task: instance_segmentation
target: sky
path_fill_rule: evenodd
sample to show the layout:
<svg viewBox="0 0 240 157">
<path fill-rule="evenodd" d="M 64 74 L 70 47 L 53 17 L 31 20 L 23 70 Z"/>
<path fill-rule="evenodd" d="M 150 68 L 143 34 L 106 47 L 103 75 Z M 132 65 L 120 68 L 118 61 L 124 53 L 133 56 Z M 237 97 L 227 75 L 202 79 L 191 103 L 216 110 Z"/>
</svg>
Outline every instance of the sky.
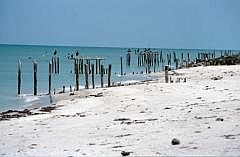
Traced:
<svg viewBox="0 0 240 157">
<path fill-rule="evenodd" d="M 93 46 L 100 47 L 145 47 L 168 48 L 200 48 L 223 49 L 240 49 L 240 0 L 0 0 L 0 44 L 53 45 Z"/>
</svg>

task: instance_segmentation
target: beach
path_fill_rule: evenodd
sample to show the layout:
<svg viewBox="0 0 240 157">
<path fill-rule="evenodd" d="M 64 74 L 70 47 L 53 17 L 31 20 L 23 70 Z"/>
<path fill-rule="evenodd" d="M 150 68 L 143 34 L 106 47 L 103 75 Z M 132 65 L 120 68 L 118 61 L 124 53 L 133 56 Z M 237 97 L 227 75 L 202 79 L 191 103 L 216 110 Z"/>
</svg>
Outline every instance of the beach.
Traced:
<svg viewBox="0 0 240 157">
<path fill-rule="evenodd" d="M 67 93 L 58 95 L 56 108 L 50 112 L 5 120 L 0 121 L 0 156 L 121 156 L 122 151 L 130 152 L 130 156 L 185 155 L 212 155 L 216 156 L 231 155 L 240 155 L 240 105 L 240 65 L 235 65 L 227 66 L 203 66 L 169 71 L 173 83 L 165 83 L 164 77 L 163 73 L 157 73 L 149 74 L 158 79 L 133 85 L 116 87 L 81 90 L 71 96 Z M 176 145 L 171 144 L 173 138 L 179 139 L 180 143 Z"/>
<path fill-rule="evenodd" d="M 199 49 L 179 49 L 153 48 L 149 49 L 143 48 L 131 48 L 131 49 L 123 47 L 92 47 L 70 46 L 58 46 L 36 45 L 6 45 L 0 43 L 0 101 L 0 112 L 6 111 L 10 109 L 19 110 L 33 105 L 42 106 L 49 105 L 49 99 L 46 95 L 49 91 L 49 86 L 48 82 L 49 78 L 49 64 L 51 61 L 55 68 L 54 58 L 59 58 L 59 69 L 57 69 L 52 68 L 51 87 L 52 93 L 55 89 L 57 92 L 63 89 L 63 85 L 68 90 L 76 85 L 75 64 L 74 58 L 79 59 L 80 83 L 78 88 L 85 88 L 85 81 L 82 80 L 85 78 L 84 70 L 84 64 L 88 64 L 90 68 L 89 73 L 91 70 L 92 64 L 94 64 L 94 79 L 96 87 L 100 87 L 101 82 L 100 75 L 100 64 L 104 66 L 104 83 L 107 84 L 107 79 L 108 75 L 106 74 L 109 64 L 112 64 L 111 74 L 111 82 L 123 82 L 132 80 L 137 81 L 148 80 L 148 71 L 155 72 L 160 72 L 164 70 L 164 64 L 176 68 L 176 57 L 178 60 L 178 66 L 186 65 L 186 61 L 191 62 L 196 60 L 196 58 L 203 61 L 205 58 L 204 54 L 210 58 L 211 57 L 217 58 L 223 55 L 239 54 L 239 50 L 231 50 Z M 37 62 L 37 96 L 33 96 L 33 75 L 34 67 L 33 62 Z M 20 94 L 18 92 L 18 81 L 19 61 L 21 64 L 21 75 Z M 127 65 L 127 60 L 128 50 L 131 50 L 131 63 Z M 95 60 L 97 58 L 105 58 L 100 63 Z M 91 78 L 91 74 L 89 74 L 89 82 L 90 88 L 92 83 Z M 151 64 L 149 68 L 145 68 L 147 64 Z M 122 57 L 122 71 L 121 68 L 121 55 Z M 156 56 L 150 56 L 150 54 L 156 54 Z M 157 57 L 155 61 L 153 57 Z M 57 51 L 56 55 L 53 54 Z M 79 53 L 77 57 L 77 52 Z"/>
</svg>

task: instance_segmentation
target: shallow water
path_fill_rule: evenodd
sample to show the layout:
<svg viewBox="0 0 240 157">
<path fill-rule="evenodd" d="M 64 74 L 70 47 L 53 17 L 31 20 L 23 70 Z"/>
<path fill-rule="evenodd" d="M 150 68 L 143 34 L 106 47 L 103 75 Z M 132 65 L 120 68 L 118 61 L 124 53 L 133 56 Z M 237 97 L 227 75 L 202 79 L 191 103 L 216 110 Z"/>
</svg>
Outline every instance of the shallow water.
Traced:
<svg viewBox="0 0 240 157">
<path fill-rule="evenodd" d="M 73 61 L 68 59 L 67 58 L 68 54 L 79 51 L 81 56 L 97 57 L 97 56 L 106 58 L 103 63 L 106 68 L 108 64 L 112 64 L 112 81 L 117 82 L 136 80 L 145 80 L 150 78 L 146 75 L 136 75 L 136 72 L 145 72 L 145 67 L 137 67 L 137 56 L 133 55 L 131 60 L 132 60 L 130 68 L 126 66 L 125 58 L 128 48 L 110 48 L 100 47 L 102 48 L 94 47 L 81 47 L 59 46 L 43 46 L 21 45 L 0 45 L 0 111 L 4 111 L 10 109 L 21 109 L 34 104 L 43 105 L 49 104 L 49 96 L 45 95 L 48 91 L 48 64 L 53 54 L 54 50 L 57 50 L 57 53 L 60 57 L 60 75 L 53 75 L 53 87 L 51 88 L 60 89 L 64 84 L 68 89 L 70 85 L 74 86 L 75 82 L 75 75 L 70 71 L 73 71 Z M 181 53 L 184 53 L 184 58 L 189 52 L 191 60 L 197 58 L 197 53 L 202 52 L 213 52 L 214 50 L 196 50 L 190 49 L 186 50 L 182 49 L 150 49 L 153 51 L 158 51 L 162 50 L 164 57 L 168 53 L 176 52 L 176 56 L 180 58 Z M 38 65 L 38 93 L 43 96 L 33 96 L 33 61 L 37 61 Z M 22 65 L 22 94 L 17 97 L 17 65 L 20 58 Z M 126 75 L 124 76 L 120 76 L 120 56 L 123 56 L 123 70 Z M 80 76 L 80 85 L 82 89 L 85 84 L 83 76 Z M 95 81 L 97 86 L 99 86 L 100 78 L 97 74 Z M 221 51 L 220 50 L 215 50 L 216 57 L 221 55 Z M 162 71 L 162 66 L 157 67 L 157 71 Z M 91 78 L 89 78 L 90 82 L 90 88 L 91 86 Z M 135 75 L 131 74 L 135 71 Z M 105 75 L 105 83 L 107 83 Z M 233 53 L 239 51 L 232 51 Z"/>
</svg>

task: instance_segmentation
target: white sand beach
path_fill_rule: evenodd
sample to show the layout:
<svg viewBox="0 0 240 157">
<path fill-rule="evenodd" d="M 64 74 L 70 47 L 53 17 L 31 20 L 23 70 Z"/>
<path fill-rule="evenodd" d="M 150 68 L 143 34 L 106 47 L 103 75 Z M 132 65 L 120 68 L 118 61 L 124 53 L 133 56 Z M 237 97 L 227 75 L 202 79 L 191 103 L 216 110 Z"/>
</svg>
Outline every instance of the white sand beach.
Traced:
<svg viewBox="0 0 240 157">
<path fill-rule="evenodd" d="M 130 156 L 184 155 L 240 155 L 240 65 L 232 66 L 217 66 L 199 67 L 175 70 L 176 74 L 172 76 L 174 83 L 164 83 L 164 78 L 162 74 L 154 74 L 159 80 L 136 85 L 107 88 L 90 89 L 87 91 L 81 91 L 73 96 L 68 96 L 67 100 L 62 100 L 57 103 L 58 108 L 50 113 L 29 116 L 15 119 L 0 121 L 0 156 L 33 156 L 59 156 L 121 156 L 121 151 L 126 151 L 131 152 Z M 187 82 L 175 83 L 176 77 L 187 78 Z M 176 145 L 171 144 L 172 138 L 176 138 L 180 140 L 180 144 Z M 88 96 L 78 98 L 83 93 Z"/>
</svg>

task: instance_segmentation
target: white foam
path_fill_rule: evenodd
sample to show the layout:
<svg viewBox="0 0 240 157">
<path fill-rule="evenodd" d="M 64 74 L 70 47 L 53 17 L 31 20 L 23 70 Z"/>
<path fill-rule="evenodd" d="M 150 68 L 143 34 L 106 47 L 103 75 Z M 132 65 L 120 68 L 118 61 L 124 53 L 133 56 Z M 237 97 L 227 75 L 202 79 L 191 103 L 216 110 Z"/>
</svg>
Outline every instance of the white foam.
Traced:
<svg viewBox="0 0 240 157">
<path fill-rule="evenodd" d="M 122 82 L 124 83 L 135 83 L 140 81 L 138 80 L 129 80 L 127 81 Z"/>
<path fill-rule="evenodd" d="M 39 97 L 35 96 L 29 96 L 25 97 L 25 100 L 23 100 L 27 103 L 35 101 L 41 99 Z"/>
</svg>

